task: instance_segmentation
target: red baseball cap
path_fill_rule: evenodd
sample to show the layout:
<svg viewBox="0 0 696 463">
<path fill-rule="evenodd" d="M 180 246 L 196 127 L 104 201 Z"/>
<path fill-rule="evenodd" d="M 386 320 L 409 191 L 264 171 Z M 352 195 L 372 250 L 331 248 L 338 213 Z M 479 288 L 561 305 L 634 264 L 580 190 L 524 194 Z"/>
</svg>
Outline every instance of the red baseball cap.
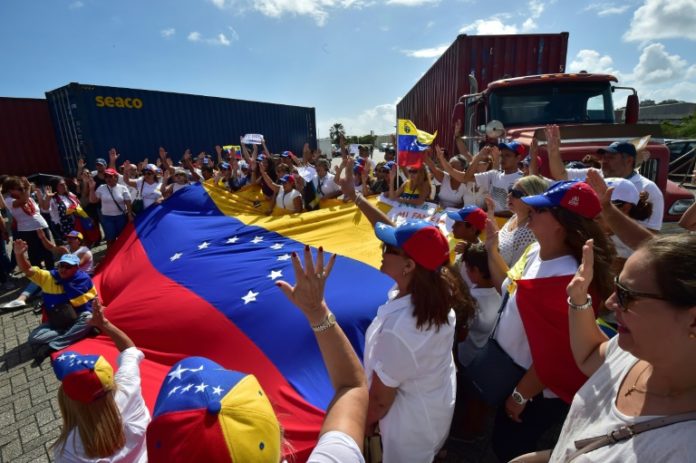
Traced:
<svg viewBox="0 0 696 463">
<path fill-rule="evenodd" d="M 482 209 L 476 206 L 470 205 L 456 211 L 451 211 L 447 212 L 447 216 L 453 220 L 461 222 L 468 222 L 475 228 L 480 231 L 484 230 L 486 225 L 487 215 Z"/>
<path fill-rule="evenodd" d="M 408 221 L 396 227 L 380 222 L 376 223 L 375 230 L 376 236 L 384 243 L 401 249 L 418 264 L 429 270 L 434 271 L 443 265 L 449 263 L 450 255 L 448 241 L 438 228 L 429 222 L 423 221 Z"/>
<path fill-rule="evenodd" d="M 594 190 L 586 183 L 575 180 L 569 181 L 560 181 L 555 183 L 544 193 L 540 195 L 529 196 L 521 198 L 522 201 L 533 208 L 552 207 L 561 207 L 569 211 L 589 219 L 595 218 L 602 210 L 600 202 L 598 197 Z"/>
</svg>

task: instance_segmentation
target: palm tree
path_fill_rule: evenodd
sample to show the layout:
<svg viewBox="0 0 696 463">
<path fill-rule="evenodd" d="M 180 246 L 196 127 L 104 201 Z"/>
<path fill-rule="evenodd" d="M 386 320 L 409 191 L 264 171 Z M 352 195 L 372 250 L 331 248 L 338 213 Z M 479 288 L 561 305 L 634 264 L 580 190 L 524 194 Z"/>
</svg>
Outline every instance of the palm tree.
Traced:
<svg viewBox="0 0 696 463">
<path fill-rule="evenodd" d="M 337 122 L 332 125 L 330 129 L 330 136 L 332 144 L 339 145 L 341 136 L 345 137 L 345 130 L 342 124 Z"/>
</svg>

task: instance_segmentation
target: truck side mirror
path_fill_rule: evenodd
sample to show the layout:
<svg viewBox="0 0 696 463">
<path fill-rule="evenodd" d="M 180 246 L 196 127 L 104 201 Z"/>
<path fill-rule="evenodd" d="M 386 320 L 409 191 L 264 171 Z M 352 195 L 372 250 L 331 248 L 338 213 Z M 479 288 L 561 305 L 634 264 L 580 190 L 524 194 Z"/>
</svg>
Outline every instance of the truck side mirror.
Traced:
<svg viewBox="0 0 696 463">
<path fill-rule="evenodd" d="M 639 100 L 637 94 L 630 94 L 627 98 L 625 113 L 625 124 L 635 124 L 638 122 L 639 110 Z"/>
</svg>

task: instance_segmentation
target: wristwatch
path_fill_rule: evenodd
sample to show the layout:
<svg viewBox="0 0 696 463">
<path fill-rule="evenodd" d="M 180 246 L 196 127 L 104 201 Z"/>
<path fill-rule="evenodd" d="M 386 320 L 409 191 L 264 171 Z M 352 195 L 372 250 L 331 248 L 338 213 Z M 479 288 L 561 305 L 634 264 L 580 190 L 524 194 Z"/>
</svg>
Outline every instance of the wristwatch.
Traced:
<svg viewBox="0 0 696 463">
<path fill-rule="evenodd" d="M 519 405 L 524 405 L 530 400 L 525 398 L 524 397 L 516 388 L 515 388 L 512 393 L 511 396 L 514 402 Z"/>
<path fill-rule="evenodd" d="M 325 318 L 318 324 L 310 326 L 314 332 L 322 332 L 336 325 L 336 319 L 333 313 L 329 311 Z"/>
</svg>

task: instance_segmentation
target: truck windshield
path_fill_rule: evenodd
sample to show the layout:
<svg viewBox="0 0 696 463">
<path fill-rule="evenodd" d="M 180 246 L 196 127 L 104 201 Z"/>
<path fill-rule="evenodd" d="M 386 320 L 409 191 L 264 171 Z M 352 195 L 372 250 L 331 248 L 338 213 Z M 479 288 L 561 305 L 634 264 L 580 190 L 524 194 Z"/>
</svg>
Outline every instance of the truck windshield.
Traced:
<svg viewBox="0 0 696 463">
<path fill-rule="evenodd" d="M 517 86 L 493 90 L 489 98 L 490 118 L 500 120 L 506 127 L 558 123 L 614 123 L 614 112 L 611 91 L 609 82 L 550 82 L 543 84 L 534 84 L 526 86 Z"/>
</svg>

